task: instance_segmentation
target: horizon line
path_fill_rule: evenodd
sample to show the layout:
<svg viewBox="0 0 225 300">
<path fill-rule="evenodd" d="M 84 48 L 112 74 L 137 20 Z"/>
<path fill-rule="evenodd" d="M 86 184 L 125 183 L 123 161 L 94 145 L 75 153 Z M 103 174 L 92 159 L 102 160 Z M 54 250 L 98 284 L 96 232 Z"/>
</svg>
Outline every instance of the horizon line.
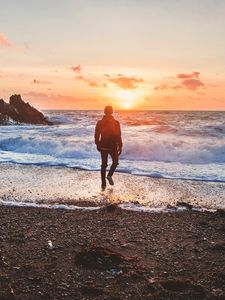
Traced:
<svg viewBox="0 0 225 300">
<path fill-rule="evenodd" d="M 186 112 L 225 112 L 225 109 L 221 110 L 216 110 L 198 109 L 114 109 L 114 111 L 124 111 L 129 112 L 127 111 L 132 112 L 139 111 L 169 111 Z M 39 109 L 42 111 L 104 111 L 104 108 L 100 109 Z"/>
</svg>

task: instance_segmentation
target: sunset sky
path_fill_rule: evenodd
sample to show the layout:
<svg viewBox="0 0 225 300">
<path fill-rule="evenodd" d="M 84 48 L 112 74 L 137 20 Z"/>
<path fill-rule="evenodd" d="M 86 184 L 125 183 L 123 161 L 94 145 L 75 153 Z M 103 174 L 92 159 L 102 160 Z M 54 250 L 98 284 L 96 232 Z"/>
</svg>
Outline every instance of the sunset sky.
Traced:
<svg viewBox="0 0 225 300">
<path fill-rule="evenodd" d="M 11 94 L 21 94 L 24 100 L 41 109 L 102 109 L 107 103 L 119 109 L 146 109 L 225 110 L 225 0 L 74 0 L 40 0 L 36 1 L 26 0 L 0 0 L 0 97 L 7 101 Z"/>
</svg>

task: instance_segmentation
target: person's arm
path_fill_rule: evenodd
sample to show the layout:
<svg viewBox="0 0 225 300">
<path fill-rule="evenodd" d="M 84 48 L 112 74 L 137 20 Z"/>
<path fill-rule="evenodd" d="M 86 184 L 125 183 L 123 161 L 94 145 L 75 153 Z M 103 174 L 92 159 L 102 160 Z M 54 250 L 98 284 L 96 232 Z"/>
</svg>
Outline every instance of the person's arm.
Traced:
<svg viewBox="0 0 225 300">
<path fill-rule="evenodd" d="M 100 151 L 99 146 L 99 144 L 100 140 L 99 142 L 100 136 L 100 124 L 98 121 L 95 128 L 95 143 L 97 147 L 97 150 Z"/>
<path fill-rule="evenodd" d="M 122 145 L 123 147 L 121 133 L 120 123 L 118 121 L 118 141 L 117 139 L 118 147 L 118 154 L 120 155 L 122 152 Z"/>
</svg>

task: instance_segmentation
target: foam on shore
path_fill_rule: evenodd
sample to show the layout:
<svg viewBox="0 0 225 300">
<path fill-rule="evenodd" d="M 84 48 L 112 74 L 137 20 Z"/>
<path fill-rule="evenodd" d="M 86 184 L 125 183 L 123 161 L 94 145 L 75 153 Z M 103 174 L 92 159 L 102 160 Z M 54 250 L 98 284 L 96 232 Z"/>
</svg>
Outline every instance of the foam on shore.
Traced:
<svg viewBox="0 0 225 300">
<path fill-rule="evenodd" d="M 9 205 L 30 206 L 70 209 L 97 209 L 109 204 L 118 204 L 121 208 L 133 210 L 148 211 L 161 211 L 170 206 L 176 207 L 177 202 L 186 202 L 191 204 L 195 207 L 202 207 L 206 209 L 212 209 L 225 208 L 225 204 L 223 200 L 225 197 L 225 183 L 219 183 L 182 180 L 173 180 L 152 178 L 119 173 L 114 175 L 115 187 L 108 186 L 105 191 L 101 191 L 99 172 L 70 169 L 59 167 L 51 167 L 29 166 L 2 163 L 0 166 L 0 179 L 1 183 L 0 196 L 1 204 Z M 92 205 L 85 205 L 86 202 Z"/>
</svg>

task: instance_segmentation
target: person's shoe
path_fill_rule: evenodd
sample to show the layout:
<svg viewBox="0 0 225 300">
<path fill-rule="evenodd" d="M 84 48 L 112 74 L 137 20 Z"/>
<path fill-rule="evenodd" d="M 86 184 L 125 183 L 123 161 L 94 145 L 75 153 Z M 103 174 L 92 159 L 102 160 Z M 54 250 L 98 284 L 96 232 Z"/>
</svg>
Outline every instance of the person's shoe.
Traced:
<svg viewBox="0 0 225 300">
<path fill-rule="evenodd" d="M 108 181 L 110 185 L 114 185 L 114 183 L 112 177 L 108 175 L 107 178 Z"/>
</svg>

